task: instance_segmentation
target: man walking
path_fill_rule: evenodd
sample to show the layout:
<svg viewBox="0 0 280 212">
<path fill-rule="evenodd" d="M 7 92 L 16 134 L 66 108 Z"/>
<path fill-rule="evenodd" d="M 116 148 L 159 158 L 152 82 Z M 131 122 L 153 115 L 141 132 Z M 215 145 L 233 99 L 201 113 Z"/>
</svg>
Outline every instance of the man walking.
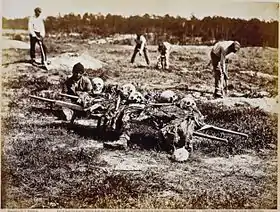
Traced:
<svg viewBox="0 0 280 212">
<path fill-rule="evenodd" d="M 43 42 L 43 38 L 45 37 L 45 29 L 44 22 L 41 16 L 40 15 L 42 11 L 41 8 L 38 7 L 34 9 L 35 14 L 29 18 L 28 27 L 30 39 L 30 51 L 31 63 L 35 65 L 36 64 L 35 59 L 35 46 L 37 42 L 40 46 L 41 56 L 41 64 L 44 65 L 45 65 L 47 59 L 46 54 L 46 47 Z"/>
<path fill-rule="evenodd" d="M 149 65 L 150 64 L 149 59 L 147 54 L 146 43 L 147 43 L 146 39 L 143 35 L 139 34 L 137 34 L 137 36 L 135 40 L 136 44 L 134 51 L 134 52 L 131 59 L 131 63 L 134 63 L 135 58 L 137 53 L 139 53 L 140 56 L 144 54 L 147 65 Z"/>
<path fill-rule="evenodd" d="M 227 86 L 228 74 L 226 62 L 226 56 L 230 54 L 231 53 L 236 53 L 240 48 L 240 43 L 237 41 L 220 41 L 215 44 L 212 49 L 210 54 L 213 67 L 214 76 L 215 80 L 215 88 L 214 97 L 217 98 L 221 98 L 225 95 L 225 91 L 224 90 Z"/>
<path fill-rule="evenodd" d="M 160 54 L 160 56 L 158 56 L 157 61 L 157 65 L 158 69 L 160 67 L 163 69 L 169 69 L 169 59 L 171 48 L 171 44 L 167 42 L 161 42 L 163 41 L 159 42 L 158 46 L 158 50 Z"/>
</svg>

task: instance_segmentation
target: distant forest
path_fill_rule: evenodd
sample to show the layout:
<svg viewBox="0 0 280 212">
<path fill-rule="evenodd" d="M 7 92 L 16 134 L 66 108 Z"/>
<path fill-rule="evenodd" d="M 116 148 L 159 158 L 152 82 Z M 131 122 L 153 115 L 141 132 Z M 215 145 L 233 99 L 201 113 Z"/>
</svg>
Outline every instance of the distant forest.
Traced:
<svg viewBox="0 0 280 212">
<path fill-rule="evenodd" d="M 222 17 L 217 16 L 198 19 L 193 14 L 191 18 L 183 18 L 179 16 L 175 17 L 167 15 L 163 16 L 148 15 L 124 17 L 119 15 L 113 15 L 109 14 L 105 16 L 100 14 L 92 14 L 86 13 L 82 15 L 70 13 L 66 15 L 54 17 L 50 16 L 46 18 L 45 23 L 47 33 L 80 33 L 82 38 L 87 38 L 99 36 L 109 36 L 117 33 L 121 34 L 146 33 L 153 34 L 155 43 L 159 38 L 164 39 L 172 43 L 185 44 L 209 44 L 219 40 L 239 40 L 243 46 L 261 46 L 278 47 L 278 21 L 261 21 L 257 19 L 246 20 Z M 27 29 L 28 18 L 16 19 L 7 19 L 2 17 L 2 25 L 3 29 Z"/>
</svg>

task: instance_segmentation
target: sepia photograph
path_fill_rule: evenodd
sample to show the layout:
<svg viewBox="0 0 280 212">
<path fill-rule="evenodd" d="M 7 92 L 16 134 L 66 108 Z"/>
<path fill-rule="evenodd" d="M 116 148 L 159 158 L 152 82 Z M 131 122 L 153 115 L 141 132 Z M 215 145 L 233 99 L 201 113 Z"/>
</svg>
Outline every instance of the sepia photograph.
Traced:
<svg viewBox="0 0 280 212">
<path fill-rule="evenodd" d="M 234 210 L 277 210 L 278 175 L 277 171 L 278 121 L 278 75 L 279 1 L 226 0 L 52 0 L 2 0 L 1 131 L 1 209 L 137 209 Z"/>
</svg>

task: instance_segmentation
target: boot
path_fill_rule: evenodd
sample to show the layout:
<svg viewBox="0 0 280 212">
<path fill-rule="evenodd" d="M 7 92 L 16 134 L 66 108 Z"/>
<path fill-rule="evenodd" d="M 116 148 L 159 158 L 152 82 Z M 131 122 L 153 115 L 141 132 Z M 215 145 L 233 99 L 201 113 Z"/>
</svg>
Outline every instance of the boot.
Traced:
<svg viewBox="0 0 280 212">
<path fill-rule="evenodd" d="M 68 108 L 63 107 L 62 110 L 62 115 L 63 115 L 62 119 L 67 121 L 71 121 L 73 117 L 74 111 Z"/>
<path fill-rule="evenodd" d="M 217 91 L 216 89 L 213 96 L 215 97 L 213 98 L 223 98 L 223 94 L 222 93 Z"/>
<path fill-rule="evenodd" d="M 126 150 L 128 146 L 128 143 L 129 137 L 125 135 L 121 135 L 123 136 L 120 136 L 119 140 L 110 142 L 104 142 L 104 147 L 107 148 L 113 149 Z"/>
</svg>

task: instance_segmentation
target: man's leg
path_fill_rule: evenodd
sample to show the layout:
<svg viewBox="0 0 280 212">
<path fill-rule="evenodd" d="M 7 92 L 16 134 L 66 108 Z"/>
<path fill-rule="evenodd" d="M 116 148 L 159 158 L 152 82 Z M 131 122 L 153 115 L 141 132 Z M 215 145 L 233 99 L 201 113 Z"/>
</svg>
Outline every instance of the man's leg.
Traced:
<svg viewBox="0 0 280 212">
<path fill-rule="evenodd" d="M 160 69 L 161 67 L 161 55 L 157 57 L 157 68 Z"/>
<path fill-rule="evenodd" d="M 144 53 L 145 59 L 148 66 L 150 64 L 149 59 L 147 53 L 147 51 L 146 46 L 143 51 Z"/>
<path fill-rule="evenodd" d="M 228 75 L 228 65 L 226 62 L 226 76 L 224 73 L 222 79 L 223 79 L 222 82 L 223 95 L 227 95 L 228 94 L 227 90 L 228 92 L 228 77 L 227 79 Z"/>
<path fill-rule="evenodd" d="M 31 63 L 35 62 L 35 46 L 37 41 L 36 37 L 31 37 L 33 36 L 29 35 L 30 37 L 30 53 Z"/>
<path fill-rule="evenodd" d="M 215 91 L 214 95 L 218 97 L 222 97 L 223 95 L 223 74 L 218 66 L 214 68 L 215 85 Z"/>
<path fill-rule="evenodd" d="M 222 75 L 221 71 L 219 67 L 219 59 L 215 54 L 211 52 L 211 60 L 213 68 L 213 72 L 214 76 L 215 84 L 214 83 L 215 87 L 214 96 L 217 97 L 222 97 L 222 92 L 221 88 L 222 84 Z"/>
<path fill-rule="evenodd" d="M 165 61 L 166 63 L 165 62 L 166 68 L 167 69 L 169 69 L 169 53 L 166 53 L 165 57 Z"/>
<path fill-rule="evenodd" d="M 138 53 L 138 47 L 136 46 L 134 50 L 134 52 L 131 59 L 131 63 L 134 63 L 135 58 L 137 53 Z"/>
</svg>

